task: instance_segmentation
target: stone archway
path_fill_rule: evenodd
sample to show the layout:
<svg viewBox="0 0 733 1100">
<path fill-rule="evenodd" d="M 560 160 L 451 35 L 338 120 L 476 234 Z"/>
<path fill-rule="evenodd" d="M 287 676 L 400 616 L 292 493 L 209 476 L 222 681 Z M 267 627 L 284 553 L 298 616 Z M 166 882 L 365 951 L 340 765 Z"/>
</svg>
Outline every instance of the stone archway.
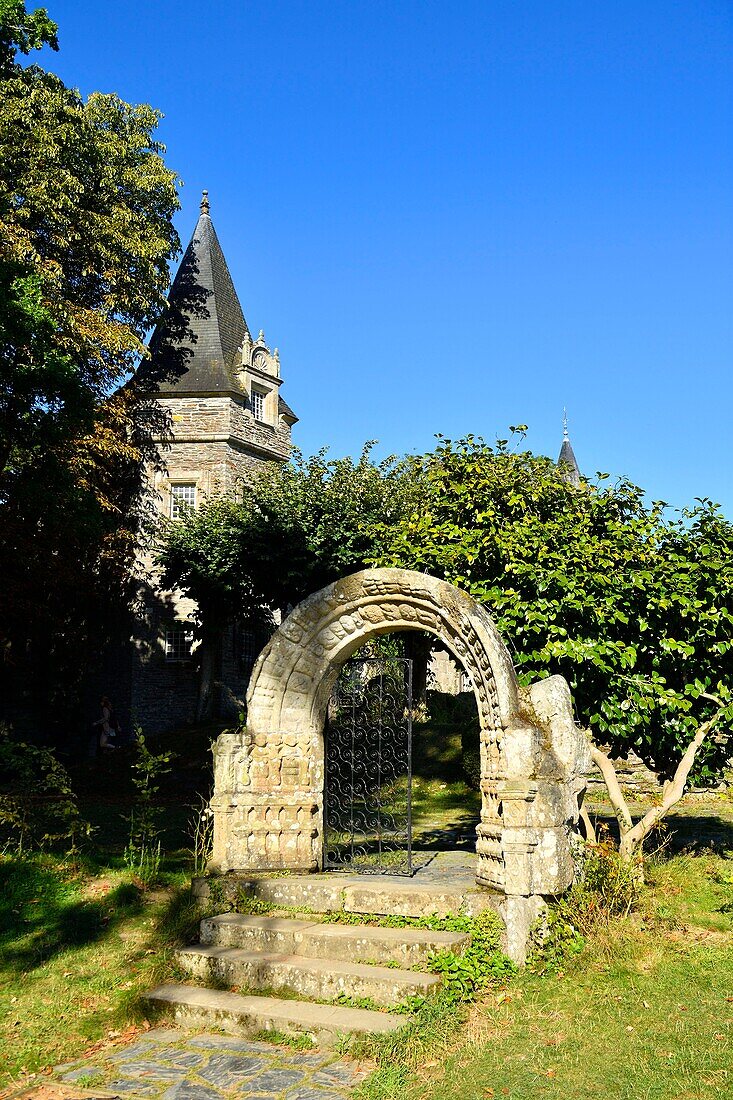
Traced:
<svg viewBox="0 0 733 1100">
<path fill-rule="evenodd" d="M 574 878 L 569 838 L 585 783 L 582 775 L 590 767 L 585 740 L 574 725 L 569 689 L 560 676 L 544 680 L 523 691 L 519 687 L 508 652 L 488 612 L 455 586 L 421 573 L 397 569 L 373 569 L 345 577 L 300 603 L 276 632 L 255 665 L 248 694 L 248 724 L 245 730 L 220 735 L 215 748 L 214 843 L 212 870 L 319 870 L 322 864 L 324 757 L 323 732 L 328 697 L 341 665 L 368 638 L 393 631 L 426 630 L 440 639 L 464 666 L 474 687 L 480 722 L 482 811 L 477 833 L 476 882 L 521 902 L 522 924 L 530 922 L 543 897 L 560 894 Z"/>
</svg>

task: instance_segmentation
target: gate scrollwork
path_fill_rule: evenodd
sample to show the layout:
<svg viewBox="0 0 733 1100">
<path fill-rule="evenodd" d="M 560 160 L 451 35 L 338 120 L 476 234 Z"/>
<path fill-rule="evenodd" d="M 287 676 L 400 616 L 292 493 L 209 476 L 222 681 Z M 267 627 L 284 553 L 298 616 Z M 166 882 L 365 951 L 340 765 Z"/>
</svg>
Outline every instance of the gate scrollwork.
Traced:
<svg viewBox="0 0 733 1100">
<path fill-rule="evenodd" d="M 324 855 L 324 868 L 371 874 L 412 874 L 412 661 L 403 658 L 388 656 L 351 659 L 344 664 L 330 699 L 325 735 L 326 756 Z"/>
</svg>

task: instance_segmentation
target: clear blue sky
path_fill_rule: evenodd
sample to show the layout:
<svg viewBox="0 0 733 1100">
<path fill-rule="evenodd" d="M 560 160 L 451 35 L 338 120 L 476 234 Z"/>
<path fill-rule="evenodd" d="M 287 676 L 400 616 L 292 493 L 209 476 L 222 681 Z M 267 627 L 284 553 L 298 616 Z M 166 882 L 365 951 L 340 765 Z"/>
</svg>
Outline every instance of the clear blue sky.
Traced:
<svg viewBox="0 0 733 1100">
<path fill-rule="evenodd" d="M 195 224 L 201 188 L 210 190 L 213 217 L 250 325 L 281 350 L 285 397 L 301 418 L 294 438 L 307 453 L 327 443 L 335 455 L 357 452 L 364 439 L 377 438 L 383 452 L 430 449 L 434 434 L 504 436 L 509 423 L 528 423 L 531 448 L 555 456 L 560 447 L 562 408 L 567 404 L 573 442 L 582 470 L 627 474 L 655 496 L 683 505 L 699 494 L 718 499 L 733 516 L 733 321 L 733 6 L 729 0 L 482 0 L 333 0 L 249 0 L 242 2 L 44 0 L 60 27 L 61 53 L 42 60 L 82 92 L 108 91 L 161 108 L 168 162 L 184 180 L 178 227 L 185 245 Z"/>
</svg>

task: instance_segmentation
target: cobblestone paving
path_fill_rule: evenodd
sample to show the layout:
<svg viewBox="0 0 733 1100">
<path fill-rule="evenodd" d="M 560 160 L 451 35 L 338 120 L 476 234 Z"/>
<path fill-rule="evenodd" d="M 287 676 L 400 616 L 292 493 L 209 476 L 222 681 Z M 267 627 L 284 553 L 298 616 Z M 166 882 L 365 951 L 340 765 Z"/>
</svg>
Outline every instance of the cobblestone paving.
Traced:
<svg viewBox="0 0 733 1100">
<path fill-rule="evenodd" d="M 87 1092 L 133 1100 L 137 1097 L 146 1100 L 343 1100 L 366 1075 L 366 1071 L 328 1051 L 300 1051 L 285 1046 L 210 1033 L 196 1033 L 177 1030 L 157 1029 L 142 1035 L 130 1046 L 103 1051 L 88 1059 L 55 1067 L 55 1078 L 66 1084 L 83 1088 Z"/>
</svg>

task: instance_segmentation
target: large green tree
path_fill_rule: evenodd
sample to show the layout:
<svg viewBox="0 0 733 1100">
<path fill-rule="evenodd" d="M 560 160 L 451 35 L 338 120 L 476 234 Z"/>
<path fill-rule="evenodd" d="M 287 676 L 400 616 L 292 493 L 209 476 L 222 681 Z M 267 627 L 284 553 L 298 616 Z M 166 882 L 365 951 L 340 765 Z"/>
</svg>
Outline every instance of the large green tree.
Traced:
<svg viewBox="0 0 733 1100">
<path fill-rule="evenodd" d="M 234 619 L 261 623 L 277 611 L 284 611 L 324 585 L 365 565 L 378 549 L 376 540 L 381 523 L 395 523 L 412 506 L 416 489 L 410 462 L 390 459 L 375 463 L 370 457 L 371 445 L 365 447 L 359 459 L 330 459 L 325 451 L 305 460 L 297 451 L 289 463 L 264 465 L 254 472 L 237 499 L 213 498 L 175 522 L 164 521 L 158 559 L 164 585 L 181 590 L 197 602 L 201 668 L 199 718 L 216 712 L 217 696 L 215 686 L 220 676 L 223 632 Z"/>
<path fill-rule="evenodd" d="M 28 13 L 24 0 L 0 0 L 0 77 L 7 75 L 15 66 L 15 58 L 17 52 L 27 55 L 33 50 L 42 48 L 45 44 L 58 51 L 57 26 L 49 17 L 46 9 L 40 8 Z"/>
<path fill-rule="evenodd" d="M 495 448 L 471 437 L 457 442 L 442 440 L 433 453 L 376 466 L 365 451 L 359 462 L 329 462 L 324 455 L 260 471 L 239 501 L 214 500 L 166 528 L 160 559 L 166 583 L 181 588 L 199 604 L 202 637 L 210 627 L 216 639 L 230 618 L 266 607 L 284 608 L 337 577 L 367 564 L 408 567 L 448 579 L 487 606 L 511 649 L 520 680 L 526 684 L 556 672 L 571 684 L 579 721 L 591 732 L 594 755 L 609 785 L 628 855 L 681 793 L 691 770 L 707 781 L 719 775 L 731 753 L 731 657 L 733 642 L 733 526 L 709 500 L 681 513 L 671 513 L 663 502 L 648 503 L 641 489 L 624 479 L 612 486 L 604 476 L 575 488 L 551 460 L 499 443 Z M 661 804 L 640 825 L 633 824 L 609 760 L 633 750 L 668 781 Z"/>
<path fill-rule="evenodd" d="M 647 503 L 642 490 L 624 479 L 612 486 L 605 477 L 576 489 L 550 459 L 471 438 L 443 442 L 420 460 L 421 505 L 381 532 L 385 548 L 375 563 L 421 569 L 455 583 L 488 607 L 510 648 L 521 680 L 526 683 L 553 673 L 563 674 L 570 683 L 579 721 L 590 731 L 605 778 L 613 784 L 608 757 L 634 751 L 667 779 L 676 794 L 693 767 L 701 779 L 718 777 L 731 753 L 733 662 L 733 526 L 712 502 L 700 499 L 693 509 L 671 514 L 664 502 Z M 612 792 L 623 833 L 630 833 L 631 821 L 617 786 Z M 638 830 L 629 846 L 643 839 Z"/>
<path fill-rule="evenodd" d="M 7 679 L 25 685 L 26 695 L 56 709 L 51 699 L 78 684 L 86 656 L 103 641 L 104 593 L 110 608 L 121 595 L 130 570 L 140 526 L 148 512 L 145 465 L 157 461 L 157 439 L 166 432 L 166 422 L 152 396 L 157 380 L 137 369 L 145 354 L 144 337 L 162 314 L 169 280 L 168 265 L 180 248 L 171 218 L 178 206 L 175 175 L 165 166 L 155 133 L 160 115 L 149 106 L 131 106 L 114 95 L 93 94 L 87 99 L 38 66 L 22 67 L 14 56 L 45 44 L 56 47 L 56 29 L 43 10 L 27 13 L 22 2 L 0 1 L 0 529 L 0 626 Z"/>
</svg>

